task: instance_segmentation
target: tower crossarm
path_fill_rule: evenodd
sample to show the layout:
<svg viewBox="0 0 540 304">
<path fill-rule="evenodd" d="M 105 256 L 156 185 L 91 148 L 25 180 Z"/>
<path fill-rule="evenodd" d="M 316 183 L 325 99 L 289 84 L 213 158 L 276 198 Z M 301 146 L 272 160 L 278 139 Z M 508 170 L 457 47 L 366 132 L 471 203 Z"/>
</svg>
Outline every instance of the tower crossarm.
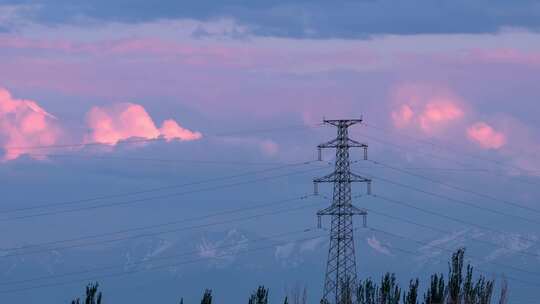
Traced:
<svg viewBox="0 0 540 304">
<path fill-rule="evenodd" d="M 368 156 L 367 149 L 368 149 L 368 145 L 346 137 L 347 138 L 337 138 L 317 146 L 318 150 L 318 160 L 321 161 L 322 159 L 322 149 L 333 148 L 343 150 L 347 150 L 350 148 L 362 148 L 364 153 L 364 160 L 367 160 Z"/>
<path fill-rule="evenodd" d="M 362 123 L 363 121 L 363 119 L 359 118 L 361 119 L 340 119 L 332 120 L 324 119 L 323 122 L 325 124 L 329 124 L 337 127 L 341 125 L 347 127 L 351 126 L 355 124 Z"/>
<path fill-rule="evenodd" d="M 345 175 L 338 172 L 333 172 L 329 174 L 319 178 L 315 178 L 313 181 L 315 183 L 335 183 L 362 182 L 367 182 L 368 184 L 372 180 L 361 176 L 354 173 L 350 173 Z"/>
<path fill-rule="evenodd" d="M 364 177 L 354 173 L 350 172 L 351 180 L 351 182 L 362 182 L 371 183 L 372 180 L 368 178 Z"/>
<path fill-rule="evenodd" d="M 371 194 L 371 186 L 372 180 L 368 178 L 361 176 L 351 172 L 347 174 L 342 174 L 338 172 L 333 172 L 329 174 L 319 178 L 315 178 L 313 181 L 314 185 L 314 194 L 318 196 L 318 183 L 344 183 L 361 182 L 367 184 L 367 195 Z"/>
<path fill-rule="evenodd" d="M 368 146 L 366 143 L 362 143 L 352 139 L 348 138 L 347 138 L 343 141 L 344 140 L 335 139 L 319 145 L 317 146 L 319 149 L 328 148 L 353 148 L 357 147 L 362 148 L 368 148 Z"/>
<path fill-rule="evenodd" d="M 321 220 L 322 216 L 348 216 L 361 215 L 363 218 L 363 226 L 367 228 L 367 217 L 368 213 L 367 210 L 359 208 L 353 205 L 349 204 L 346 208 L 345 212 L 342 207 L 334 205 L 320 210 L 317 212 L 318 224 L 317 223 L 318 228 L 322 228 L 322 222 Z"/>
<path fill-rule="evenodd" d="M 338 214 L 345 215 L 367 215 L 367 210 L 359 208 L 353 205 L 349 205 L 348 207 L 347 205 L 347 211 L 340 210 L 338 206 L 332 206 L 322 209 L 317 212 L 317 216 L 334 215 L 340 215 Z"/>
</svg>

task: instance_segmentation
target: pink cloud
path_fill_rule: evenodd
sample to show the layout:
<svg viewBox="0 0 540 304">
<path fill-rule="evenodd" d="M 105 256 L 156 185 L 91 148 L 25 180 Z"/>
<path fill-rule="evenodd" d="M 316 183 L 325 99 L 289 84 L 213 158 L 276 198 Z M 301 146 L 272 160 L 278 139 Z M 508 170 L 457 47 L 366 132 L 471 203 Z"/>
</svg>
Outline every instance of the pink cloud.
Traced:
<svg viewBox="0 0 540 304">
<path fill-rule="evenodd" d="M 442 99 L 440 100 L 435 100 L 431 101 L 425 105 L 424 110 L 419 117 L 419 122 L 421 127 L 424 131 L 429 132 L 435 128 L 438 125 L 455 120 L 456 120 L 464 116 L 463 110 L 453 102 L 455 101 Z"/>
<path fill-rule="evenodd" d="M 17 158 L 22 155 L 33 151 L 32 147 L 36 146 L 51 145 L 56 144 L 62 132 L 55 122 L 56 118 L 48 113 L 35 102 L 30 100 L 21 100 L 13 98 L 7 89 L 0 88 L 0 145 L 5 151 L 3 156 L 3 160 L 12 160 Z M 35 158 L 44 158 L 41 156 L 31 156 Z"/>
<path fill-rule="evenodd" d="M 102 107 L 94 107 L 87 113 L 87 123 L 92 132 L 86 136 L 85 142 L 96 142 L 110 145 L 114 145 L 120 141 L 130 138 L 136 138 L 155 139 L 162 136 L 169 141 L 175 139 L 183 141 L 188 141 L 200 139 L 203 134 L 182 128 L 177 122 L 171 119 L 164 121 L 160 129 L 157 128 L 154 122 L 143 106 L 131 103 L 120 103 L 112 106 Z"/>
<path fill-rule="evenodd" d="M 202 138 L 202 134 L 199 132 L 194 132 L 189 130 L 182 127 L 175 121 L 171 119 L 168 119 L 163 122 L 161 127 L 160 132 L 164 138 L 168 141 L 175 139 L 186 140 L 196 140 Z"/>
<path fill-rule="evenodd" d="M 495 131 L 491 126 L 484 122 L 477 122 L 469 127 L 467 130 L 467 135 L 470 140 L 476 143 L 485 149 L 498 149 L 502 147 L 506 144 L 506 138 L 505 134 Z"/>
<path fill-rule="evenodd" d="M 409 105 L 405 104 L 404 104 L 400 106 L 398 110 L 392 112 L 392 118 L 393 120 L 395 125 L 400 128 L 404 127 L 409 124 L 412 120 L 415 114 L 414 112 Z"/>
<path fill-rule="evenodd" d="M 392 92 L 392 101 L 396 109 L 391 112 L 391 116 L 394 124 L 397 128 L 402 128 L 410 126 L 416 126 L 426 133 L 431 134 L 443 128 L 449 124 L 460 119 L 464 116 L 465 112 L 462 105 L 463 101 L 455 94 L 447 88 L 429 85 L 408 84 L 399 86 Z"/>
</svg>

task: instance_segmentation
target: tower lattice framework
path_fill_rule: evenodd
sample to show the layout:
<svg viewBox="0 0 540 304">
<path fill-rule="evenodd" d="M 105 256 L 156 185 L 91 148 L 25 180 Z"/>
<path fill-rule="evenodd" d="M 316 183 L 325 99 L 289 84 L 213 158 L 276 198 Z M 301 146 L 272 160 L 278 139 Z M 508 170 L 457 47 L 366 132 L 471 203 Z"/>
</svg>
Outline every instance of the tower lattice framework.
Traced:
<svg viewBox="0 0 540 304">
<path fill-rule="evenodd" d="M 371 180 L 351 172 L 350 167 L 349 148 L 362 148 L 364 152 L 364 159 L 367 159 L 367 144 L 358 142 L 349 138 L 348 129 L 352 125 L 361 123 L 362 119 L 354 120 L 324 120 L 324 123 L 337 127 L 337 138 L 318 146 L 319 152 L 319 160 L 321 160 L 321 150 L 327 148 L 336 148 L 335 171 L 323 177 L 314 179 L 315 194 L 318 194 L 318 183 L 333 183 L 333 200 L 331 206 L 317 212 L 320 227 L 321 217 L 327 215 L 331 216 L 330 243 L 327 262 L 323 295 L 323 300 L 331 304 L 340 304 L 346 302 L 345 298 L 349 298 L 354 302 L 357 277 L 354 238 L 353 215 L 362 215 L 365 227 L 367 211 L 353 206 L 351 195 L 351 182 L 358 182 L 367 183 L 368 195 L 371 190 Z"/>
</svg>

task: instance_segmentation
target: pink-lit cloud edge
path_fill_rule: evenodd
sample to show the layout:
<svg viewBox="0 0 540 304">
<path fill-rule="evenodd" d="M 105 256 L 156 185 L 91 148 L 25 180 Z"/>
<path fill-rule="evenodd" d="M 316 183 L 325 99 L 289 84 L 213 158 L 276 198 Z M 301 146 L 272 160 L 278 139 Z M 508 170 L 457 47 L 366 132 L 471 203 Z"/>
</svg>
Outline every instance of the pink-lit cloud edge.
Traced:
<svg viewBox="0 0 540 304">
<path fill-rule="evenodd" d="M 35 147 L 43 147 L 52 146 L 61 142 L 65 133 L 59 120 L 40 106 L 34 101 L 14 98 L 7 89 L 0 88 L 0 146 L 5 151 L 2 160 L 7 161 L 16 159 L 23 155 L 27 154 L 36 159 L 43 159 L 46 154 L 33 154 Z M 96 143 L 113 146 L 119 142 L 131 138 L 155 139 L 164 138 L 167 142 L 175 140 L 184 141 L 191 141 L 201 139 L 202 133 L 184 128 L 176 121 L 172 119 L 167 119 L 158 127 L 142 105 L 131 103 L 119 103 L 104 107 L 94 106 L 88 111 L 86 121 L 90 132 L 84 136 L 81 143 Z"/>
</svg>

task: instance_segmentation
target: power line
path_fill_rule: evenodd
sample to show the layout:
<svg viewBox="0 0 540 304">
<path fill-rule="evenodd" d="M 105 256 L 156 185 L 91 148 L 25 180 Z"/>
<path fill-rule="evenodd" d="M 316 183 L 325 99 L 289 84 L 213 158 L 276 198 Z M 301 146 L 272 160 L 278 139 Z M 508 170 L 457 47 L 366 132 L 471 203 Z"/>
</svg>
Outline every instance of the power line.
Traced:
<svg viewBox="0 0 540 304">
<path fill-rule="evenodd" d="M 28 279 L 13 281 L 4 282 L 0 283 L 0 286 L 13 285 L 37 281 L 47 279 L 70 276 L 112 269 L 125 267 L 125 264 L 115 264 L 113 265 L 103 266 L 85 270 L 65 273 L 58 274 L 54 274 Z M 166 256 L 153 257 L 150 259 L 138 261 L 129 264 L 129 266 L 150 263 L 157 261 L 170 259 L 199 253 L 199 250 L 190 251 Z M 289 232 L 281 233 L 259 238 L 257 239 L 248 241 L 247 243 L 251 243 L 268 240 L 284 236 L 301 233 L 305 233 L 310 232 L 314 230 L 313 228 L 308 228 Z M 230 245 L 224 245 L 216 246 L 215 249 L 224 249 L 233 248 L 239 245 L 237 244 Z"/>
<path fill-rule="evenodd" d="M 208 179 L 188 183 L 158 187 L 144 190 L 107 195 L 84 199 L 45 204 L 34 206 L 12 209 L 0 211 L 0 214 L 20 212 L 30 210 L 47 208 L 67 205 L 71 205 L 84 203 L 108 199 L 135 195 L 155 192 L 165 190 L 197 185 L 201 184 L 230 179 L 256 174 L 269 172 L 285 168 L 310 164 L 316 161 L 310 161 L 276 167 L 261 170 L 245 172 L 240 174 L 231 175 Z M 272 178 L 264 178 L 262 179 L 258 179 L 253 182 L 270 179 Z M 287 176 L 287 174 L 275 176 L 277 178 Z M 15 219 L 22 218 L 26 218 L 25 216 L 13 218 Z M 297 172 L 293 172 L 292 175 L 299 173 Z M 323 168 L 317 168 L 314 170 L 318 170 Z M 202 190 L 197 190 L 194 192 L 199 192 Z M 87 208 L 93 209 L 95 206 Z M 0 221 L 7 220 L 5 219 L 0 219 Z M 36 215 L 31 215 L 29 217 L 33 217 Z M 212 187 L 209 189 L 213 189 L 216 187 Z M 141 199 L 145 201 L 149 199 Z M 239 184 L 238 182 L 233 185 Z M 250 181 L 245 183 L 251 183 Z M 55 214 L 54 212 L 50 214 Z"/>
<path fill-rule="evenodd" d="M 402 169 L 407 170 L 428 171 L 437 171 L 446 172 L 444 171 L 453 172 L 469 172 L 473 173 L 482 172 L 487 172 L 487 170 L 485 169 L 463 168 L 441 167 L 432 167 L 428 166 L 424 167 L 415 166 L 413 167 L 399 167 Z M 373 166 L 367 166 L 363 167 L 357 166 L 357 168 L 373 169 L 375 167 Z M 380 169 L 386 169 L 388 168 L 380 167 Z"/>
<path fill-rule="evenodd" d="M 227 161 L 200 159 L 166 159 L 146 157 L 136 157 L 114 156 L 109 156 L 85 154 L 48 154 L 28 153 L 24 155 L 41 157 L 62 158 L 84 158 L 106 160 L 135 161 L 140 162 L 138 161 L 161 163 L 169 164 L 174 163 L 204 164 L 215 165 L 240 165 L 259 166 L 282 165 L 287 165 L 291 163 L 279 162 L 259 162 L 249 161 L 233 160 Z"/>
<path fill-rule="evenodd" d="M 459 172 L 486 172 L 486 170 L 484 169 L 477 169 L 457 168 L 451 168 L 433 167 L 403 167 L 403 169 L 412 170 L 427 170 L 440 171 Z"/>
<path fill-rule="evenodd" d="M 43 248 L 38 250 L 3 254 L 0 258 L 6 258 L 16 256 L 20 256 L 52 251 L 53 250 L 59 250 L 90 246 L 100 244 L 110 243 L 132 239 L 135 239 L 175 232 L 181 232 L 190 230 L 243 221 L 257 219 L 264 216 L 280 214 L 306 209 L 317 204 L 310 203 L 305 205 L 294 208 L 289 208 L 247 216 L 226 220 L 185 227 L 170 229 L 162 231 L 149 232 L 149 233 L 137 235 L 97 241 L 50 248 Z M 23 250 L 30 248 L 39 247 L 70 242 L 74 242 L 88 239 L 92 239 L 110 235 L 123 234 L 123 233 L 172 225 L 187 221 L 184 220 L 160 224 L 150 226 L 127 229 L 121 231 L 105 233 L 97 235 L 92 235 L 83 237 L 64 240 L 61 240 L 38 244 L 34 244 L 18 248 L 15 248 L 1 249 L 6 252 Z M 308 198 L 308 196 L 304 196 L 295 200 L 302 200 Z M 284 200 L 280 203 L 293 201 L 289 199 L 290 200 Z M 198 217 L 203 219 L 211 216 L 207 216 L 205 217 Z M 236 212 L 226 212 L 229 213 L 238 213 Z M 270 205 L 266 204 L 263 207 Z"/>
<path fill-rule="evenodd" d="M 403 222 L 437 232 L 450 234 L 452 231 L 447 230 L 413 221 L 408 219 L 403 218 L 387 214 L 370 208 L 365 208 L 368 212 L 382 216 L 399 221 Z M 473 237 L 475 242 L 486 244 L 498 248 L 513 249 L 505 244 L 500 244 Z M 524 251 L 517 251 L 516 254 L 525 256 L 536 257 L 540 257 L 540 254 Z"/>
<path fill-rule="evenodd" d="M 421 154 L 430 156 L 437 159 L 448 161 L 455 163 L 463 167 L 464 168 L 478 167 L 470 164 L 461 162 L 456 160 L 452 158 L 445 157 L 440 155 L 424 151 L 420 151 L 411 147 L 402 145 L 387 141 L 379 139 L 379 138 L 363 133 L 361 133 L 362 137 L 365 137 L 371 140 L 379 143 L 393 148 L 401 152 L 405 150 L 413 150 Z"/>
<path fill-rule="evenodd" d="M 452 158 L 445 157 L 440 155 L 424 151 L 407 146 L 401 145 L 395 143 L 382 140 L 376 137 L 370 136 L 362 132 L 362 136 L 400 152 L 407 151 L 412 151 L 424 155 L 428 156 L 432 158 L 455 163 L 463 167 L 464 170 L 471 171 L 476 171 L 480 173 L 490 174 L 507 179 L 511 181 L 536 186 L 540 185 L 540 183 L 530 181 L 516 178 L 511 179 L 506 176 L 502 175 L 498 172 L 489 169 L 478 167 L 477 165 L 473 165 L 469 163 L 464 163 Z M 540 171 L 530 171 L 530 173 L 536 173 Z"/>
<path fill-rule="evenodd" d="M 126 276 L 141 272 L 152 271 L 204 261 L 208 260 L 217 259 L 232 255 L 232 253 L 226 253 L 210 257 L 204 257 L 186 261 L 166 264 L 162 264 L 151 269 L 136 269 L 129 271 L 125 271 L 94 277 L 77 280 L 72 279 L 68 281 L 52 283 L 0 291 L 3 294 L 20 292 L 51 287 L 69 285 L 75 283 L 92 281 L 105 278 Z M 236 254 L 245 254 L 275 248 L 275 246 L 288 244 L 291 242 L 303 242 L 322 238 L 326 235 L 320 235 L 312 237 L 292 240 L 280 242 L 269 246 L 260 247 L 239 252 Z M 107 266 L 94 269 L 49 276 L 46 278 L 55 278 L 87 273 L 95 271 L 114 269 L 125 265 L 115 266 Z M 136 265 L 152 262 L 156 260 L 166 259 L 188 255 L 191 253 L 184 253 L 178 255 L 155 258 L 149 260 L 132 263 Z M 314 229 L 304 229 L 306 230 L 284 233 L 275 236 L 262 238 L 257 240 L 249 241 L 249 243 L 268 239 L 274 237 L 299 233 L 304 233 L 312 231 Z M 0 285 L 8 285 L 19 284 L 44 279 L 45 277 L 20 281 L 8 282 Z M 530 285 L 538 286 L 538 284 L 509 276 L 505 276 L 510 280 Z M 417 252 L 415 252 L 398 247 L 392 246 L 393 249 L 412 255 L 417 256 Z M 477 270 L 483 273 L 492 273 L 478 268 Z M 227 245 L 227 247 L 238 246 L 236 245 Z M 443 261 L 440 257 L 436 259 Z"/>
<path fill-rule="evenodd" d="M 387 202 L 407 207 L 427 214 L 432 215 L 449 220 L 462 224 L 469 226 L 478 228 L 484 230 L 490 231 L 501 234 L 503 234 L 506 232 L 501 230 L 474 223 L 469 222 L 464 220 L 433 211 L 421 208 L 407 202 L 387 197 L 376 194 L 372 194 L 372 196 L 381 200 L 387 201 Z M 531 242 L 536 242 L 537 240 L 529 238 L 522 236 L 516 236 L 517 238 Z"/>
<path fill-rule="evenodd" d="M 255 209 L 264 208 L 269 206 L 280 205 L 284 203 L 300 200 L 303 200 L 314 195 L 305 195 L 296 197 L 273 201 L 266 203 L 251 205 L 215 213 L 194 217 L 171 221 L 165 223 L 161 223 L 127 229 L 119 230 L 118 231 L 89 235 L 82 237 L 47 242 L 43 243 L 27 245 L 18 247 L 4 248 L 1 251 L 12 251 L 55 244 L 61 243 L 101 237 L 129 232 L 161 227 L 171 225 L 214 217 L 224 215 L 237 213 Z"/>
<path fill-rule="evenodd" d="M 136 157 L 114 156 L 108 156 L 88 154 L 53 154 L 45 153 L 41 154 L 37 153 L 25 153 L 25 155 L 39 157 L 62 158 L 83 158 L 105 160 L 136 161 L 151 162 L 168 164 L 175 163 L 203 164 L 216 165 L 236 165 L 257 166 L 286 165 L 289 163 L 281 162 L 259 162 L 251 161 L 231 160 L 229 161 L 225 160 L 221 161 L 217 160 L 197 159 L 167 159 L 148 157 Z M 415 170 L 433 170 L 440 171 L 473 172 L 493 172 L 486 169 L 460 168 L 425 167 L 405 167 L 402 169 Z M 533 172 L 540 172 L 540 171 L 530 171 Z"/>
<path fill-rule="evenodd" d="M 508 177 L 504 176 L 493 170 L 488 169 L 479 167 L 477 165 L 473 165 L 469 163 L 464 163 L 452 158 L 445 157 L 440 155 L 424 151 L 421 151 L 408 146 L 400 145 L 395 143 L 382 140 L 376 137 L 370 136 L 362 132 L 362 136 L 379 143 L 394 149 L 400 152 L 404 151 L 413 151 L 418 153 L 424 155 L 434 158 L 455 163 L 461 166 L 465 169 L 477 168 L 475 169 L 481 173 L 487 173 L 508 179 Z M 525 184 L 537 186 L 540 185 L 540 183 L 519 179 L 514 178 L 509 180 Z M 532 170 L 528 172 L 532 174 L 540 172 Z"/>
<path fill-rule="evenodd" d="M 524 217 L 517 215 L 510 214 L 493 209 L 488 208 L 484 207 L 462 200 L 439 194 L 418 188 L 405 184 L 401 183 L 385 178 L 375 176 L 371 175 L 370 177 L 380 180 L 387 183 L 391 184 L 411 190 L 428 195 L 456 203 L 480 210 L 507 217 L 512 217 L 520 220 L 538 224 L 540 223 L 540 221 Z"/>
<path fill-rule="evenodd" d="M 0 221 L 7 221 L 47 216 L 84 211 L 131 205 L 138 203 L 146 202 L 155 200 L 180 196 L 196 193 L 198 193 L 233 187 L 241 185 L 249 184 L 285 177 L 312 172 L 318 170 L 324 169 L 324 167 L 315 169 L 293 172 L 291 173 L 273 176 L 246 181 L 233 183 L 217 186 L 198 189 L 189 191 L 160 195 L 151 197 L 147 197 L 139 199 L 108 203 L 80 208 L 69 209 L 51 212 L 46 212 L 23 216 L 0 219 Z"/>
<path fill-rule="evenodd" d="M 161 136 L 154 138 L 135 138 L 117 141 L 118 142 L 100 142 L 96 141 L 92 142 L 63 144 L 49 145 L 23 146 L 4 147 L 5 150 L 33 150 L 46 149 L 69 148 L 93 146 L 98 146 L 134 144 L 140 143 L 169 141 L 170 139 Z M 295 130 L 310 129 L 314 127 L 318 127 L 318 125 L 309 125 L 304 124 L 300 125 L 292 125 L 274 128 L 259 129 L 241 130 L 211 134 L 207 134 L 206 137 L 222 137 L 243 134 L 266 133 L 284 130 Z"/>
<path fill-rule="evenodd" d="M 397 234 L 380 229 L 372 228 L 370 227 L 371 230 L 383 233 L 394 237 L 403 239 L 411 241 L 424 246 L 431 246 L 451 253 L 454 251 L 445 248 L 441 246 L 437 246 L 433 245 L 428 242 L 420 241 L 413 238 L 402 235 Z M 509 268 L 519 272 L 526 273 L 531 275 L 540 276 L 540 273 L 524 269 L 517 267 L 496 262 L 492 261 L 486 261 L 486 263 L 492 264 L 498 266 Z M 531 283 L 539 287 L 540 287 L 540 283 Z M 470 255 L 469 256 L 473 258 L 478 259 L 480 258 Z"/>
<path fill-rule="evenodd" d="M 151 269 L 138 269 L 108 274 L 104 276 L 88 278 L 77 280 L 72 279 L 68 281 L 52 283 L 1 291 L 0 292 L 4 294 L 11 293 L 15 293 L 44 288 L 68 285 L 75 283 L 92 281 L 109 277 L 118 277 L 130 275 L 141 272 L 152 271 L 169 268 L 169 267 L 185 265 L 193 263 L 202 262 L 208 260 L 219 259 L 233 254 L 225 252 L 226 253 L 210 257 L 205 257 L 184 261 L 156 266 Z M 303 242 L 322 238 L 326 235 L 317 236 L 280 242 L 269 246 L 260 247 L 246 250 L 242 252 L 238 252 L 238 254 L 247 254 L 259 251 L 275 248 L 275 246 L 283 245 L 292 242 Z M 125 265 L 115 266 L 107 266 L 94 269 L 56 275 L 53 278 L 63 277 L 80 274 L 84 274 L 95 271 L 107 270 L 125 266 Z M 289 232 L 249 241 L 247 243 L 251 243 L 266 240 L 271 238 L 313 231 L 313 229 L 304 229 L 306 230 Z M 160 260 L 189 255 L 198 252 L 187 252 L 178 255 L 154 258 L 149 260 L 132 263 L 138 265 L 153 262 L 156 260 Z M 45 277 L 40 278 L 35 278 L 27 280 L 9 282 L 0 285 L 9 285 L 18 284 L 45 279 Z M 413 256 L 418 256 L 417 252 L 412 251 L 398 247 L 392 245 L 392 249 L 400 251 Z M 538 284 L 508 276 L 506 276 L 509 280 L 529 285 L 539 286 Z M 477 271 L 487 274 L 493 273 L 477 268 Z M 234 245 L 218 246 L 218 248 L 237 246 L 237 244 Z M 440 258 L 435 258 L 441 261 L 447 261 Z M 46 277 L 51 279 L 51 276 Z"/>
<path fill-rule="evenodd" d="M 504 275 L 506 279 L 513 281 L 528 285 L 534 286 L 536 287 L 540 286 L 538 283 L 519 279 L 511 276 Z M 402 247 L 392 246 L 392 249 L 414 256 L 418 256 L 418 252 L 413 251 L 401 248 Z M 487 274 L 495 275 L 498 274 L 490 271 L 487 271 L 477 267 L 476 270 L 482 273 Z M 447 262 L 447 260 L 446 259 L 438 258 L 433 258 L 440 261 Z M 372 228 L 367 228 L 370 229 Z"/>
<path fill-rule="evenodd" d="M 501 199 L 482 193 L 450 184 L 431 178 L 418 174 L 414 173 L 389 165 L 383 163 L 378 161 L 368 160 L 377 165 L 399 172 L 429 181 L 433 183 L 441 185 L 445 187 L 474 195 L 488 199 L 500 202 L 504 204 L 509 205 L 531 211 L 535 212 L 540 213 L 540 210 L 505 200 Z"/>
<path fill-rule="evenodd" d="M 449 234 L 453 231 L 443 229 L 429 225 L 417 222 L 409 219 L 396 216 L 369 208 L 364 208 L 366 211 L 395 220 L 413 225 L 441 233 Z M 482 239 L 474 238 L 475 242 L 486 244 L 497 248 L 514 249 L 504 244 L 494 243 L 496 242 L 490 242 Z M 517 251 L 516 254 L 533 257 L 540 257 L 540 255 L 532 252 L 524 251 Z M 477 228 L 482 227 L 463 220 L 458 220 L 462 223 L 468 223 L 469 226 L 473 226 Z M 444 218 L 453 220 L 458 221 L 457 219 L 446 216 L 439 213 L 439 216 L 443 216 Z M 371 195 L 380 199 L 386 200 L 387 199 L 376 195 Z M 412 204 L 401 204 L 406 207 L 411 207 Z M 426 210 L 416 206 L 415 210 L 421 209 Z M 490 230 L 486 227 L 480 230 Z M 330 199 L 326 196 L 322 195 L 323 198 Z M 362 195 L 358 195 L 357 197 Z"/>
<path fill-rule="evenodd" d="M 435 142 L 417 138 L 413 136 L 406 134 L 400 134 L 412 139 L 418 142 L 439 148 L 463 155 L 467 156 L 473 159 L 486 161 L 504 167 L 510 167 L 519 171 L 528 173 L 535 172 L 525 169 L 521 168 L 515 165 L 502 162 L 498 160 L 493 159 L 476 155 L 477 154 L 468 153 L 462 150 L 457 150 L 451 146 L 444 145 L 439 143 L 435 143 Z M 391 131 L 391 130 L 375 126 L 364 122 L 363 124 L 368 127 L 385 132 L 390 133 L 390 132 L 395 133 Z"/>
<path fill-rule="evenodd" d="M 36 289 L 66 285 L 71 284 L 77 282 L 83 282 L 112 277 L 124 276 L 140 272 L 149 271 L 149 269 L 137 269 L 130 271 L 126 271 L 120 272 L 98 277 L 88 278 L 81 280 L 76 281 L 72 280 L 65 282 L 60 283 L 44 284 L 30 287 L 15 289 L 0 291 L 0 294 L 5 293 L 12 293 L 26 291 Z M 211 257 L 204 257 L 188 261 L 179 262 L 170 264 L 166 264 L 154 267 L 150 270 L 154 270 L 166 268 L 183 265 L 196 262 L 203 261 L 220 258 L 231 255 L 231 253 L 224 253 L 224 254 Z M 285 241 L 279 243 L 268 246 L 245 250 L 243 253 L 249 253 L 264 250 L 275 248 L 275 246 L 287 244 L 292 241 Z M 322 235 L 318 236 L 301 239 L 291 240 L 297 242 L 303 242 L 321 238 L 327 236 Z M 307 232 L 312 231 L 312 229 L 306 229 L 302 232 Z M 241 254 L 241 252 L 237 254 Z"/>
</svg>

